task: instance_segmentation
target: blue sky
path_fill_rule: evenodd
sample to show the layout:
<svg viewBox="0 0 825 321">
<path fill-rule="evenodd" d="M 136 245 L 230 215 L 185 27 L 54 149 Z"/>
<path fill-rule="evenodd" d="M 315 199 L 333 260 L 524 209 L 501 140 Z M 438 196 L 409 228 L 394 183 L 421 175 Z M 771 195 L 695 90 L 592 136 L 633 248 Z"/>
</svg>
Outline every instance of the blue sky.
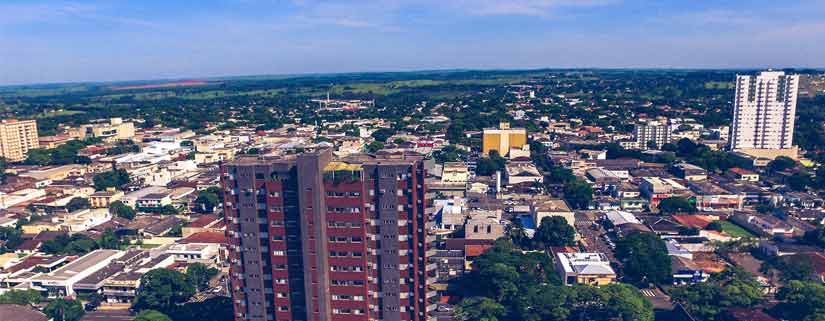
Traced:
<svg viewBox="0 0 825 321">
<path fill-rule="evenodd" d="M 263 0 L 121 1 L 117 0 L 49 1 L 27 0 L 1 0 L 0 5 L 0 85 L 33 83 L 206 77 L 213 76 L 468 68 L 488 69 L 576 67 L 715 68 L 788 67 L 825 67 L 825 1 L 726 1 L 534 0 L 368 0 L 361 1 Z"/>
</svg>

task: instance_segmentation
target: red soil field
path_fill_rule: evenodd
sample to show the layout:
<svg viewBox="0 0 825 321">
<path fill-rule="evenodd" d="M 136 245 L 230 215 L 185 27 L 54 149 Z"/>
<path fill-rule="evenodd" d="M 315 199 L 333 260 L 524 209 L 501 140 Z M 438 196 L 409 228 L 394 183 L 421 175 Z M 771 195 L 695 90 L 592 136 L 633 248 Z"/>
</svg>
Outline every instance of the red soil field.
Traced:
<svg viewBox="0 0 825 321">
<path fill-rule="evenodd" d="M 123 90 L 144 89 L 167 88 L 174 87 L 193 86 L 197 86 L 209 84 L 209 81 L 199 80 L 183 80 L 181 81 L 169 82 L 163 83 L 147 84 L 139 85 L 117 86 L 111 87 L 112 90 Z"/>
</svg>

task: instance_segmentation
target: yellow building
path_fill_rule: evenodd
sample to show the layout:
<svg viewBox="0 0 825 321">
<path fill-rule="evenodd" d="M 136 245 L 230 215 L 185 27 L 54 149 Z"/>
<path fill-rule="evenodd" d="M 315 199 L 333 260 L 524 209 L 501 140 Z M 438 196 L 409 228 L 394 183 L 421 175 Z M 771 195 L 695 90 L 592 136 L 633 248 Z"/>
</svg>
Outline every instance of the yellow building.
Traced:
<svg viewBox="0 0 825 321">
<path fill-rule="evenodd" d="M 49 221 L 36 221 L 22 226 L 21 229 L 24 234 L 37 234 L 41 232 L 48 231 L 60 231 L 64 229 L 61 224 Z"/>
<path fill-rule="evenodd" d="M 4 157 L 6 160 L 15 162 L 24 160 L 27 156 L 27 152 L 31 149 L 39 148 L 39 143 L 36 120 L 18 120 L 10 119 L 0 121 L 0 157 Z"/>
<path fill-rule="evenodd" d="M 93 193 L 89 198 L 91 208 L 108 208 L 112 203 L 121 199 L 124 195 L 123 191 L 110 190 L 105 191 L 101 191 Z"/>
<path fill-rule="evenodd" d="M 500 155 L 504 156 L 508 155 L 511 148 L 520 149 L 527 144 L 527 133 L 525 128 L 510 128 L 508 123 L 501 123 L 498 129 L 492 128 L 484 129 L 483 134 L 483 154 L 488 155 L 491 150 L 497 150 Z"/>
</svg>

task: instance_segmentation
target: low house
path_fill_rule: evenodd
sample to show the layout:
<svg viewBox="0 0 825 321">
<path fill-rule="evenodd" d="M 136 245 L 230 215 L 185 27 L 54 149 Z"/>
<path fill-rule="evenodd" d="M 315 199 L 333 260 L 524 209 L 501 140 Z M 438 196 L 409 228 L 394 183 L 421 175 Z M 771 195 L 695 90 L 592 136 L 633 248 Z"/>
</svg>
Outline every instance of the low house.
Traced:
<svg viewBox="0 0 825 321">
<path fill-rule="evenodd" d="M 704 282 L 709 278 L 709 274 L 702 269 L 691 259 L 679 256 L 672 256 L 671 259 L 672 264 L 671 265 L 673 284 L 676 285 L 685 285 Z"/>
<path fill-rule="evenodd" d="M 755 234 L 766 236 L 792 236 L 796 228 L 776 217 L 752 212 L 737 212 L 729 218 L 730 220 Z"/>
<path fill-rule="evenodd" d="M 564 200 L 558 199 L 549 199 L 547 200 L 539 201 L 533 204 L 530 208 L 533 224 L 537 229 L 540 225 L 542 220 L 546 217 L 560 216 L 564 218 L 570 226 L 575 226 L 575 217 L 574 213 L 566 203 Z"/>
<path fill-rule="evenodd" d="M 609 284 L 616 281 L 616 274 L 610 265 L 609 260 L 605 254 L 599 253 L 557 253 L 556 258 L 556 270 L 562 280 L 563 284 L 568 285 L 580 284 L 600 286 Z"/>
<path fill-rule="evenodd" d="M 99 191 L 92 194 L 89 197 L 90 206 L 93 208 L 108 208 L 112 203 L 121 199 L 125 195 L 122 191 L 110 190 L 108 191 Z"/>
<path fill-rule="evenodd" d="M 739 167 L 735 167 L 728 170 L 729 175 L 736 180 L 752 182 L 758 182 L 760 178 L 759 174 L 749 170 Z"/>
<path fill-rule="evenodd" d="M 220 245 L 215 244 L 186 243 L 188 244 L 173 244 L 166 249 L 165 253 L 169 254 L 173 257 L 175 261 L 190 263 L 202 263 L 207 265 L 217 263 L 220 261 Z"/>
<path fill-rule="evenodd" d="M 223 231 L 225 226 L 223 223 L 223 219 L 213 214 L 208 215 L 202 215 L 182 227 L 182 237 L 187 237 L 193 234 L 201 232 L 219 232 Z"/>
<path fill-rule="evenodd" d="M 532 162 L 526 161 L 512 161 L 506 165 L 506 177 L 508 186 L 511 186 L 523 183 L 543 183 L 544 177 Z"/>
<path fill-rule="evenodd" d="M 172 204 L 172 200 L 170 194 L 166 193 L 151 193 L 137 199 L 136 204 L 136 208 L 143 211 L 151 211 L 155 212 L 160 210 L 164 206 Z"/>
<path fill-rule="evenodd" d="M 703 211 L 720 211 L 741 210 L 744 203 L 744 196 L 730 191 L 715 184 L 708 182 L 694 182 L 689 182 L 689 187 L 695 194 L 696 208 Z"/>
<path fill-rule="evenodd" d="M 708 176 L 707 171 L 705 169 L 695 165 L 687 163 L 681 163 L 673 165 L 672 170 L 673 174 L 688 181 L 697 181 L 706 180 Z"/>
</svg>

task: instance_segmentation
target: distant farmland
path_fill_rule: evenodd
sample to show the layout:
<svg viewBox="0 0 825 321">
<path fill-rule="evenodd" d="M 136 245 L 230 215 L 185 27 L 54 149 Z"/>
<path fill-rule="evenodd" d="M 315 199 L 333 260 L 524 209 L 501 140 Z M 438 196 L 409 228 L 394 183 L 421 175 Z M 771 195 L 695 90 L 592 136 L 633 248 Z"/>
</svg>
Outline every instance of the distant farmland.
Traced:
<svg viewBox="0 0 825 321">
<path fill-rule="evenodd" d="M 204 85 L 211 84 L 209 81 L 201 80 L 183 80 L 181 81 L 168 82 L 162 83 L 148 84 L 136 85 L 118 86 L 110 87 L 110 89 L 115 90 L 124 90 L 147 89 L 168 88 L 177 87 L 196 86 L 200 86 Z"/>
</svg>

